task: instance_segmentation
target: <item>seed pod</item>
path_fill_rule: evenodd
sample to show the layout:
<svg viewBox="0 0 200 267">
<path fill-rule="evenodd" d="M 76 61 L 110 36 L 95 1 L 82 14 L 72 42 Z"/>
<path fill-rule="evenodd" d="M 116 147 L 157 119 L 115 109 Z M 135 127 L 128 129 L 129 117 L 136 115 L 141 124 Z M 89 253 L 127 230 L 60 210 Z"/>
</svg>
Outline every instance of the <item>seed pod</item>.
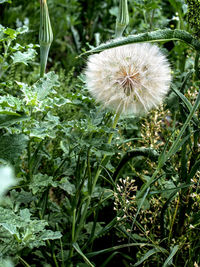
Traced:
<svg viewBox="0 0 200 267">
<path fill-rule="evenodd" d="M 40 77 L 43 77 L 45 72 L 48 56 L 50 47 L 53 40 L 53 34 L 49 15 L 48 8 L 46 0 L 40 0 L 40 29 L 39 34 L 40 52 Z"/>
<path fill-rule="evenodd" d="M 128 6 L 127 0 L 120 0 L 119 7 L 118 15 L 116 20 L 115 37 L 121 37 L 125 29 L 129 23 L 129 19 Z"/>
</svg>

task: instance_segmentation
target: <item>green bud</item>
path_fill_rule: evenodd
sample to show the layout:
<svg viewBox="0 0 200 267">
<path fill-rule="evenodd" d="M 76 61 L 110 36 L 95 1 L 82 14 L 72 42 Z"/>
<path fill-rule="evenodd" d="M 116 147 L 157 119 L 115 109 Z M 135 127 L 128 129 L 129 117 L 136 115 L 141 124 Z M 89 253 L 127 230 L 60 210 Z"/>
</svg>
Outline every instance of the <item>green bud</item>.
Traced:
<svg viewBox="0 0 200 267">
<path fill-rule="evenodd" d="M 45 72 L 48 56 L 50 47 L 53 40 L 53 34 L 51 26 L 51 24 L 49 16 L 48 8 L 46 0 L 40 0 L 40 29 L 39 34 L 40 52 L 40 76 L 43 77 Z"/>
<path fill-rule="evenodd" d="M 115 32 L 115 37 L 121 37 L 125 29 L 129 23 L 129 18 L 128 5 L 127 0 L 120 0 L 119 7 L 118 16 L 117 16 Z"/>
</svg>

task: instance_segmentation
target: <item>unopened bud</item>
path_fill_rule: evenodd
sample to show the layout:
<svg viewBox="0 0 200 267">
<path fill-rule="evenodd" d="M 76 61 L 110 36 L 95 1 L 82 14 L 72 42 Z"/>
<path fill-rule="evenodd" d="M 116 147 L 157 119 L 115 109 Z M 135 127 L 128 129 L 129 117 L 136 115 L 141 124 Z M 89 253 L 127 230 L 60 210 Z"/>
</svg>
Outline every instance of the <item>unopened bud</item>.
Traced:
<svg viewBox="0 0 200 267">
<path fill-rule="evenodd" d="M 116 37 L 121 37 L 125 29 L 129 23 L 129 18 L 128 5 L 127 0 L 120 0 L 119 7 L 118 16 L 117 16 L 115 32 L 115 37 L 118 38 Z"/>
<path fill-rule="evenodd" d="M 40 52 L 40 76 L 43 77 L 45 72 L 48 56 L 50 47 L 53 40 L 53 34 L 49 15 L 48 8 L 46 0 L 40 0 L 40 29 L 39 34 Z"/>
</svg>

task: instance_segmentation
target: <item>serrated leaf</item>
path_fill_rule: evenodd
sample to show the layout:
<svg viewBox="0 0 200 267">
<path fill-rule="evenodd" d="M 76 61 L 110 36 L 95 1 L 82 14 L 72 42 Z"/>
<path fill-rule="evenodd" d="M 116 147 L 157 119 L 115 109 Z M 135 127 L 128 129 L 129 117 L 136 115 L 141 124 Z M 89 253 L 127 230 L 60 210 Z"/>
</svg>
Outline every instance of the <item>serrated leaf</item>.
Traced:
<svg viewBox="0 0 200 267">
<path fill-rule="evenodd" d="M 33 88 L 24 83 L 18 82 L 16 80 L 16 82 L 19 86 L 21 91 L 23 92 L 24 96 L 24 100 L 26 104 L 26 105 L 34 107 L 37 107 L 38 105 L 38 99 L 37 92 L 36 92 L 32 89 Z"/>
<path fill-rule="evenodd" d="M 23 134 L 18 134 L 20 135 L 5 135 L 0 137 L 0 158 L 12 163 L 14 163 L 18 158 L 26 147 L 27 146 L 28 138 L 27 136 Z"/>
<path fill-rule="evenodd" d="M 42 100 L 43 99 L 51 92 L 53 87 L 58 87 L 60 84 L 58 80 L 58 74 L 57 76 L 54 72 L 50 72 L 46 74 L 45 75 L 45 76 L 35 83 L 33 86 L 34 91 L 38 93 L 38 99 Z"/>
<path fill-rule="evenodd" d="M 20 217 L 26 222 L 30 221 L 31 214 L 28 209 L 23 209 L 21 210 L 20 211 Z"/>
<path fill-rule="evenodd" d="M 7 223 L 0 223 L 0 225 L 12 235 L 17 234 L 17 232 L 16 225 L 11 224 Z"/>
<path fill-rule="evenodd" d="M 59 184 L 58 183 L 54 181 L 53 182 L 53 177 L 51 176 L 46 175 L 48 174 L 43 174 L 39 173 L 39 174 L 33 176 L 32 182 L 30 183 L 29 187 L 31 191 L 32 191 L 34 195 L 35 194 L 39 192 L 41 193 L 41 192 L 45 191 L 46 188 L 50 186 L 55 187 Z"/>
<path fill-rule="evenodd" d="M 55 97 L 53 100 L 54 105 L 57 105 L 55 106 L 60 107 L 66 104 L 71 104 L 72 103 L 71 100 L 67 99 L 62 97 L 58 98 Z"/>
<path fill-rule="evenodd" d="M 63 236 L 62 235 L 59 231 L 54 232 L 50 230 L 46 230 L 40 237 L 41 240 L 52 240 L 59 239 Z"/>
<path fill-rule="evenodd" d="M 11 56 L 12 60 L 13 60 L 13 64 L 20 63 L 24 63 L 22 64 L 28 65 L 28 62 L 33 60 L 35 57 L 37 53 L 36 52 L 34 49 L 29 48 L 26 52 L 24 52 L 18 51 Z"/>
<path fill-rule="evenodd" d="M 50 138 L 51 139 L 56 138 L 56 132 L 58 131 L 58 127 L 56 126 L 60 126 L 59 116 L 54 116 L 49 112 L 46 116 L 44 121 L 39 121 L 41 122 L 35 121 L 34 124 L 30 130 L 30 137 L 36 137 L 42 139 L 43 139 L 46 137 Z"/>
<path fill-rule="evenodd" d="M 17 35 L 17 31 L 13 29 L 9 28 L 4 28 L 4 32 L 3 30 L 4 33 L 3 38 L 4 36 L 3 40 L 15 39 Z"/>
<path fill-rule="evenodd" d="M 63 177 L 59 183 L 59 187 L 61 188 L 65 191 L 70 195 L 73 195 L 75 192 L 75 186 L 71 183 L 69 181 L 67 177 L 64 177 L 64 179 Z"/>
<path fill-rule="evenodd" d="M 33 201 L 36 201 L 36 197 L 32 195 L 32 193 L 31 192 L 27 192 L 22 189 L 20 191 L 12 190 L 10 193 L 10 197 L 12 200 L 13 201 L 19 206 L 22 204 L 27 204 Z"/>
<path fill-rule="evenodd" d="M 0 110 L 0 128 L 3 127 L 7 127 L 19 122 L 26 120 L 30 119 L 29 118 L 29 117 L 25 115 L 21 115 L 17 113 L 11 112 L 1 112 Z"/>
</svg>

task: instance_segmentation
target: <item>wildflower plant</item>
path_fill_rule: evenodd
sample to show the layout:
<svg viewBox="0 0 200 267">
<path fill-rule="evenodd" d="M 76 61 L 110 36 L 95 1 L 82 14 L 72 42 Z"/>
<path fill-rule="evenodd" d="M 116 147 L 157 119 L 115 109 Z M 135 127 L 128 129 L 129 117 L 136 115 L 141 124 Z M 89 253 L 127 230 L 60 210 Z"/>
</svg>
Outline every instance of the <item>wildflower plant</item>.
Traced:
<svg viewBox="0 0 200 267">
<path fill-rule="evenodd" d="M 10 265 L 12 260 L 14 266 L 113 266 L 196 266 L 200 264 L 199 247 L 199 168 L 200 164 L 199 151 L 199 59 L 200 41 L 189 32 L 183 4 L 184 0 L 166 2 L 157 0 L 145 1 L 94 1 L 91 6 L 91 0 L 79 1 L 48 0 L 49 14 L 46 1 L 20 1 L 20 7 L 16 0 L 1 6 L 0 15 L 4 24 L 13 28 L 0 25 L 0 184 L 5 186 L 1 188 L 0 213 L 0 265 Z M 46 71 L 46 65 L 49 49 L 53 38 L 49 12 L 56 41 L 52 43 L 51 64 Z M 37 56 L 39 45 L 31 44 L 37 36 L 40 22 L 40 38 L 41 62 Z M 30 31 L 23 23 L 25 15 L 30 17 Z M 5 173 L 7 166 L 12 166 L 13 173 Z M 82 57 L 90 54 L 87 62 Z M 174 16 L 178 16 L 179 22 L 174 21 Z M 41 21 L 38 20 L 41 7 Z M 13 30 L 17 21 L 18 28 Z M 113 36 L 117 37 L 107 42 Z"/>
</svg>

